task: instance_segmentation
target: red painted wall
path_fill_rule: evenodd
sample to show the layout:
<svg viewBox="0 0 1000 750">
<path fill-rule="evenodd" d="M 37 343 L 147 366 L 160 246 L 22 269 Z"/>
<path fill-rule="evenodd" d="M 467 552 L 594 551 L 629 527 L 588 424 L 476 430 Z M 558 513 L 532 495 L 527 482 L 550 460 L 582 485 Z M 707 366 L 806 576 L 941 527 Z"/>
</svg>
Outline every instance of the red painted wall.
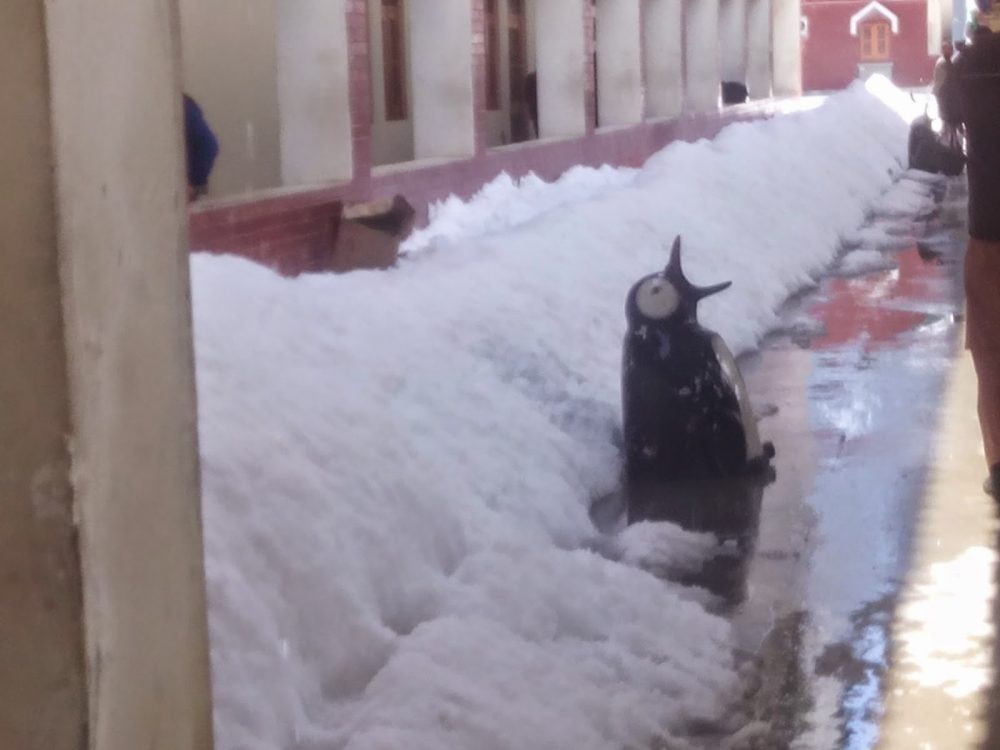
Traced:
<svg viewBox="0 0 1000 750">
<path fill-rule="evenodd" d="M 322 195 L 305 194 L 278 200 L 237 201 L 229 205 L 217 205 L 207 210 L 196 210 L 191 213 L 189 227 L 192 250 L 197 250 L 239 255 L 268 266 L 285 275 L 297 275 L 307 271 L 320 270 L 331 254 L 340 222 L 342 203 Z"/>
<path fill-rule="evenodd" d="M 843 89 L 856 78 L 860 56 L 860 38 L 850 34 L 850 17 L 868 4 L 868 0 L 803 0 L 802 13 L 808 20 L 808 37 L 803 40 L 803 88 L 808 91 Z M 927 20 L 927 0 L 881 0 L 884 6 L 899 17 L 899 33 L 891 36 L 890 57 L 893 64 L 892 82 L 905 87 L 929 85 L 936 57 L 928 55 Z M 867 18 L 879 17 L 874 13 Z"/>
<path fill-rule="evenodd" d="M 349 70 L 354 167 L 351 181 L 321 188 L 290 191 L 286 189 L 194 205 L 190 217 L 191 249 L 239 254 L 291 275 L 320 268 L 330 252 L 343 203 L 361 202 L 401 194 L 416 208 L 418 225 L 427 221 L 428 206 L 453 194 L 466 199 L 503 171 L 517 178 L 531 172 L 551 181 L 576 164 L 637 166 L 671 141 L 711 138 L 725 125 L 738 120 L 756 119 L 798 108 L 798 100 L 757 102 L 703 115 L 685 115 L 670 121 L 649 122 L 631 127 L 595 131 L 593 123 L 596 105 L 592 60 L 593 48 L 593 5 L 585 2 L 581 26 L 586 40 L 585 65 L 586 133 L 580 137 L 557 141 L 531 142 L 490 150 L 485 147 L 485 97 L 486 77 L 483 0 L 474 0 L 472 36 L 475 114 L 476 152 L 475 157 L 422 167 L 405 165 L 372 169 L 371 92 L 367 3 L 363 0 L 348 0 Z"/>
</svg>

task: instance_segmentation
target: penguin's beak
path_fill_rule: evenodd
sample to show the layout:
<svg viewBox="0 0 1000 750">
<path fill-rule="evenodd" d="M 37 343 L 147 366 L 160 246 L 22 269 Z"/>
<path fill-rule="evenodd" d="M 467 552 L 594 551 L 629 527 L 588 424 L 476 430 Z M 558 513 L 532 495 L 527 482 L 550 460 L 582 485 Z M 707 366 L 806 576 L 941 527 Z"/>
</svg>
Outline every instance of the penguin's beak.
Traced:
<svg viewBox="0 0 1000 750">
<path fill-rule="evenodd" d="M 714 295 L 727 289 L 732 285 L 731 281 L 721 283 L 706 287 L 694 287 L 694 292 L 698 300 Z"/>
<path fill-rule="evenodd" d="M 731 286 L 732 282 L 726 282 L 706 287 L 698 287 L 690 284 L 683 272 L 681 260 L 681 239 L 678 234 L 673 243 L 669 261 L 661 275 L 671 282 L 681 292 L 682 296 L 691 299 L 695 302 L 723 291 Z"/>
</svg>

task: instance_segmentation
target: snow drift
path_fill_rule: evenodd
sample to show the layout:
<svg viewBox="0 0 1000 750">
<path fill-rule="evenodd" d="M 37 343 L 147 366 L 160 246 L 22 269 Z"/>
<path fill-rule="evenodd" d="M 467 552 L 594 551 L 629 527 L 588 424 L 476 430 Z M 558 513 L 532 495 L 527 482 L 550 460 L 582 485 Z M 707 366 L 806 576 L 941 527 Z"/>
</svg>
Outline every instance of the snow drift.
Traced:
<svg viewBox="0 0 1000 750">
<path fill-rule="evenodd" d="M 812 282 L 835 258 L 842 236 L 861 225 L 866 210 L 901 172 L 908 126 L 882 99 L 858 85 L 811 112 L 727 128 L 714 141 L 671 145 L 638 170 L 578 170 L 552 186 L 534 181 L 489 188 L 465 207 L 453 202 L 433 226 L 410 242 L 413 255 L 395 270 L 285 279 L 240 258 L 194 255 L 192 263 L 209 605 L 218 747 L 222 750 L 637 748 L 666 740 L 674 748 L 694 721 L 719 719 L 737 690 L 727 623 L 705 611 L 696 598 L 636 567 L 641 548 L 612 561 L 582 548 L 595 533 L 588 516 L 588 501 L 615 488 L 618 477 L 619 372 L 624 296 L 636 278 L 663 267 L 672 237 L 683 235 L 686 271 L 696 284 L 733 279 L 734 289 L 705 303 L 702 317 L 739 351 L 755 346 L 789 294 Z M 659 558 L 684 535 L 674 527 L 654 525 L 620 539 L 621 546 L 647 545 Z M 687 552 L 707 545 L 692 534 Z"/>
</svg>

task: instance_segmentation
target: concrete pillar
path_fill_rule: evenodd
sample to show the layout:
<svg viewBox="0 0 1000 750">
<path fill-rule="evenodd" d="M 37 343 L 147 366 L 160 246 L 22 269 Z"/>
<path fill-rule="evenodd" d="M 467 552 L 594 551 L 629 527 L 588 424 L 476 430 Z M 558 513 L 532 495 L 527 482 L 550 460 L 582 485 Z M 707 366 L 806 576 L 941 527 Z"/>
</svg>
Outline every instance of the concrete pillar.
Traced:
<svg viewBox="0 0 1000 750">
<path fill-rule="evenodd" d="M 13 74 L 0 104 L 0 231 L 4 245 L 0 258 L 0 402 L 0 699 L 0 747 L 21 750 L 132 750 L 155 747 L 176 750 L 207 750 L 212 744 L 186 232 L 176 12 L 173 0 L 61 0 L 5 0 L 0 6 L 0 66 Z"/>
<path fill-rule="evenodd" d="M 801 95 L 802 87 L 800 17 L 800 0 L 771 0 L 772 16 L 772 81 L 773 95 L 777 97 Z"/>
<path fill-rule="evenodd" d="M 620 126 L 640 123 L 643 118 L 642 30 L 640 10 L 640 0 L 596 0 L 596 40 L 598 109 L 600 126 Z"/>
<path fill-rule="evenodd" d="M 928 0 L 927 6 L 928 50 L 928 55 L 937 58 L 940 54 L 941 44 L 946 40 L 953 41 L 952 22 L 954 10 L 953 0 Z M 963 37 L 954 37 L 958 40 Z"/>
<path fill-rule="evenodd" d="M 685 52 L 685 110 L 695 113 L 717 111 L 719 102 L 721 77 L 719 40 L 719 0 L 685 0 L 684 14 L 685 18 L 684 48 Z"/>
<path fill-rule="evenodd" d="M 645 69 L 646 88 L 645 92 L 646 116 L 652 118 L 670 118 L 679 115 L 682 111 L 684 94 L 682 32 L 682 0 L 646 0 L 644 29 Z"/>
<path fill-rule="evenodd" d="M 747 37 L 748 41 L 747 60 L 747 83 L 750 99 L 765 99 L 771 97 L 771 19 L 770 0 L 747 0 Z"/>
<path fill-rule="evenodd" d="M 541 138 L 561 138 L 583 135 L 586 131 L 585 65 L 589 64 L 585 57 L 584 0 L 540 0 L 535 6 L 536 19 L 534 30 L 537 68 L 540 132 Z"/>
<path fill-rule="evenodd" d="M 680 114 L 683 107 L 684 84 L 683 76 L 682 21 L 682 0 L 645 0 L 644 45 L 645 53 L 644 57 L 646 86 L 645 91 L 646 116 L 650 118 L 671 118 Z"/>
<path fill-rule="evenodd" d="M 719 24 L 721 71 L 722 80 L 746 83 L 747 73 L 747 0 L 720 0 L 719 13 Z"/>
<path fill-rule="evenodd" d="M 277 80 L 279 109 L 282 181 L 284 185 L 300 185 L 351 179 L 353 171 L 349 79 L 349 53 L 347 27 L 346 0 L 298 0 L 277 3 Z"/>
<path fill-rule="evenodd" d="M 472 3 L 467 0 L 409 0 L 408 11 L 413 87 L 413 122 L 415 159 L 473 156 L 475 152 L 475 140 L 472 29 Z"/>
<path fill-rule="evenodd" d="M 670 118 L 678 115 L 682 112 L 684 91 L 682 36 L 682 0 L 646 0 L 644 29 L 645 69 L 646 88 L 645 93 L 646 115 L 651 118 Z"/>
</svg>

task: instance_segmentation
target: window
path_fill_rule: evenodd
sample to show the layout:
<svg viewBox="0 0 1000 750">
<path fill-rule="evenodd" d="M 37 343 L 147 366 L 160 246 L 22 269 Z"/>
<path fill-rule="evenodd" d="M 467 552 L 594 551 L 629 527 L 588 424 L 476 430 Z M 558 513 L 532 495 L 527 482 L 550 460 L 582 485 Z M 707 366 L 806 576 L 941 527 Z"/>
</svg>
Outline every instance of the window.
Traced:
<svg viewBox="0 0 1000 750">
<path fill-rule="evenodd" d="M 498 0 L 485 0 L 485 46 L 486 68 L 486 106 L 488 110 L 495 111 L 501 109 L 500 94 L 501 87 L 500 78 L 500 58 Z"/>
<path fill-rule="evenodd" d="M 407 116 L 406 85 L 405 26 L 403 0 L 382 0 L 382 31 L 384 91 L 386 120 L 405 120 Z"/>
<path fill-rule="evenodd" d="M 861 24 L 859 30 L 861 50 L 861 59 L 867 61 L 889 60 L 890 54 L 890 23 L 886 21 L 874 21 Z"/>
</svg>

